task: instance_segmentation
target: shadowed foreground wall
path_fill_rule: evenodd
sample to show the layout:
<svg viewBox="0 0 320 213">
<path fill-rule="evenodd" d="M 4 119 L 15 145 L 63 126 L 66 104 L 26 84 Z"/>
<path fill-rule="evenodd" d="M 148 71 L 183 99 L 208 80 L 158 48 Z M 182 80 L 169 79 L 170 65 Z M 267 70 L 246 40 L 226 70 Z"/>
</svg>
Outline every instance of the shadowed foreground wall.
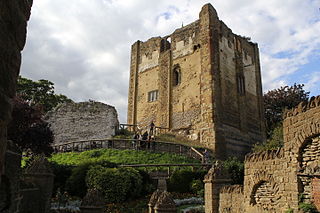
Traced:
<svg viewBox="0 0 320 213">
<path fill-rule="evenodd" d="M 16 207 L 15 194 L 15 190 L 18 186 L 18 175 L 20 164 L 20 160 L 16 161 L 12 159 L 19 159 L 19 155 L 13 145 L 7 146 L 11 149 L 7 149 L 6 127 L 11 117 L 11 108 L 10 99 L 15 95 L 16 85 L 16 81 L 20 70 L 21 58 L 21 52 L 25 44 L 26 36 L 26 30 L 27 22 L 30 16 L 30 12 L 32 1 L 24 0 L 0 0 L 0 79 L 0 212 L 14 212 Z M 8 163 L 7 159 L 11 159 Z M 12 174 L 11 171 L 15 171 Z"/>
</svg>

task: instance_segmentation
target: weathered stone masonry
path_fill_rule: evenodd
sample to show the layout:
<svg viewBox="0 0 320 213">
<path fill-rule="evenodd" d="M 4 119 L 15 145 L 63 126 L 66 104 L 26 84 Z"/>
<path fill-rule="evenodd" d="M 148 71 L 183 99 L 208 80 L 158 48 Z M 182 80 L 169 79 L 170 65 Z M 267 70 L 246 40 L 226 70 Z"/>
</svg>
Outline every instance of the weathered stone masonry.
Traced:
<svg viewBox="0 0 320 213">
<path fill-rule="evenodd" d="M 6 127 L 11 118 L 11 105 L 10 100 L 15 94 L 16 82 L 20 70 L 21 58 L 21 52 L 25 44 L 26 36 L 26 30 L 27 22 L 30 16 L 30 12 L 32 1 L 24 0 L 1 0 L 0 3 L 0 79 L 0 209 L 4 208 L 4 212 L 16 212 L 19 202 L 18 191 L 20 160 L 21 156 L 14 145 L 7 141 L 6 132 Z"/>
<path fill-rule="evenodd" d="M 72 141 L 84 140 L 97 139 L 103 139 L 112 137 L 115 133 L 116 127 L 119 125 L 117 112 L 114 107 L 103 103 L 91 101 L 90 102 L 70 103 L 65 103 L 60 105 L 46 115 L 46 119 L 50 125 L 50 129 L 54 132 L 54 143 L 57 144 L 64 143 Z"/>
<path fill-rule="evenodd" d="M 249 151 L 252 144 L 265 139 L 262 100 L 261 79 L 258 48 L 256 43 L 252 43 L 246 38 L 234 34 L 219 18 L 215 10 L 211 5 L 207 4 L 202 9 L 199 15 L 199 20 L 174 31 L 170 36 L 152 38 L 145 42 L 138 41 L 132 45 L 131 56 L 129 95 L 128 100 L 128 123 L 146 127 L 153 120 L 157 126 L 169 128 L 173 132 L 186 135 L 192 139 L 197 140 L 215 151 L 215 155 L 219 158 L 224 158 L 231 155 L 243 156 Z"/>
<path fill-rule="evenodd" d="M 283 212 L 291 208 L 297 213 L 299 202 L 312 203 L 320 210 L 320 144 L 320 96 L 316 97 L 312 97 L 309 102 L 300 103 L 298 107 L 285 113 L 285 119 L 283 123 L 284 133 L 284 147 L 280 149 L 276 150 L 250 154 L 246 156 L 245 163 L 245 177 L 243 186 L 224 186 L 220 191 L 219 196 L 219 212 L 227 213 L 245 212 L 245 213 L 268 212 L 272 212 L 276 213 Z M 211 211 L 210 206 L 206 206 L 206 212 L 218 212 L 216 211 Z"/>
</svg>

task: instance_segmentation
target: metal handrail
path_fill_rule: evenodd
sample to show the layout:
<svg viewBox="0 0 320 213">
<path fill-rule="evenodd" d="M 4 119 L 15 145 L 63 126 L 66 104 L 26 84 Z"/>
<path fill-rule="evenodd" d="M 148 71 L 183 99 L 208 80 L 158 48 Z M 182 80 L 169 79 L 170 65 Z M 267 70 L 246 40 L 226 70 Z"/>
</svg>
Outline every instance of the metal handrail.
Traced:
<svg viewBox="0 0 320 213">
<path fill-rule="evenodd" d="M 119 165 L 119 167 L 167 167 L 180 166 L 178 167 L 185 166 L 189 166 L 193 167 L 200 166 L 198 167 L 207 166 L 212 166 L 212 164 L 206 163 L 203 163 L 199 164 L 129 164 Z"/>
</svg>

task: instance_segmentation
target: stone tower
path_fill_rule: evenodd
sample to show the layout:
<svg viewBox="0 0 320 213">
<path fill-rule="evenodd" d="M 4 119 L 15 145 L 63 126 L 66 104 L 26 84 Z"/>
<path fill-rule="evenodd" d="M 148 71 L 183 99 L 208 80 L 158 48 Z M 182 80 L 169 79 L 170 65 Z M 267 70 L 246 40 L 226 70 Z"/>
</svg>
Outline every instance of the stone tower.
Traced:
<svg viewBox="0 0 320 213">
<path fill-rule="evenodd" d="M 265 137 L 265 129 L 263 115 L 261 78 L 258 44 L 250 42 L 249 38 L 236 35 L 219 19 L 217 13 L 211 4 L 205 4 L 202 9 L 197 21 L 176 30 L 169 36 L 152 38 L 145 42 L 137 41 L 132 45 L 131 54 L 130 79 L 128 102 L 128 123 L 146 127 L 152 120 L 158 126 L 168 128 L 173 132 L 186 135 L 192 139 L 196 139 L 214 151 L 216 157 L 222 159 L 231 156 L 243 157 L 251 148 L 252 144 L 263 141 Z"/>
</svg>

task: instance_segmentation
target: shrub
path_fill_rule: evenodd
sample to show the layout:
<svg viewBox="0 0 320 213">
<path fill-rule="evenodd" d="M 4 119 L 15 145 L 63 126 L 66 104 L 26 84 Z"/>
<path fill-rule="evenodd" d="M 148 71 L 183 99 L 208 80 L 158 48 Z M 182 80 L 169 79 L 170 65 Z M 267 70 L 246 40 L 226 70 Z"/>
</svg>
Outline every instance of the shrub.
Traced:
<svg viewBox="0 0 320 213">
<path fill-rule="evenodd" d="M 102 168 L 107 167 L 116 167 L 116 164 L 106 161 L 102 161 L 97 163 L 95 162 L 88 162 L 81 164 L 77 167 L 73 168 L 71 174 L 66 183 L 66 185 L 65 190 L 71 195 L 76 196 L 81 198 L 84 197 L 87 191 L 86 183 L 85 179 L 88 171 L 92 166 L 97 165 L 101 166 Z"/>
<path fill-rule="evenodd" d="M 299 209 L 303 211 L 305 213 L 316 213 L 318 212 L 315 206 L 313 205 L 315 204 L 305 203 L 300 203 L 299 205 Z"/>
<path fill-rule="evenodd" d="M 233 157 L 231 158 L 229 158 L 223 162 L 223 167 L 227 170 L 231 177 L 232 183 L 233 184 L 243 184 L 244 178 L 244 164 L 243 162 L 238 160 L 237 158 Z"/>
<path fill-rule="evenodd" d="M 198 197 L 203 197 L 204 195 L 204 184 L 202 180 L 198 179 L 197 180 L 193 180 L 191 183 L 191 189 L 194 194 L 197 194 Z"/>
<path fill-rule="evenodd" d="M 283 128 L 282 123 L 280 123 L 276 125 L 270 134 L 270 138 L 264 143 L 260 143 L 254 144 L 253 148 L 252 149 L 253 152 L 259 152 L 269 150 L 276 150 L 281 147 L 283 146 Z"/>
<path fill-rule="evenodd" d="M 150 194 L 156 190 L 157 186 L 157 181 L 151 179 L 149 175 L 146 171 L 139 169 L 138 170 L 138 171 L 142 178 L 142 182 L 143 184 L 142 188 L 141 195 L 145 195 Z"/>
<path fill-rule="evenodd" d="M 65 191 L 65 188 L 67 180 L 70 176 L 72 172 L 72 167 L 67 165 L 61 165 L 54 162 L 51 162 L 51 167 L 55 176 L 54 179 L 53 195 L 55 195 L 59 187 L 61 191 Z"/>
<path fill-rule="evenodd" d="M 102 154 L 100 150 L 92 150 L 92 151 L 88 153 L 91 159 L 92 158 L 97 158 L 101 156 Z"/>
<path fill-rule="evenodd" d="M 87 186 L 91 188 L 95 188 L 102 192 L 105 198 L 108 203 L 119 203 L 124 201 L 130 198 L 135 198 L 141 195 L 142 185 L 142 177 L 137 170 L 130 168 L 105 168 L 101 166 L 94 166 L 88 171 L 86 179 Z"/>
<path fill-rule="evenodd" d="M 294 210 L 291 208 L 290 208 L 286 210 L 285 213 L 294 213 Z"/>
<path fill-rule="evenodd" d="M 126 129 L 122 128 L 117 130 L 116 131 L 116 135 L 113 137 L 118 138 L 131 138 L 134 133 Z"/>
<path fill-rule="evenodd" d="M 169 179 L 168 184 L 168 190 L 172 192 L 182 192 L 180 193 L 192 192 L 192 188 L 191 185 L 192 181 L 197 180 L 198 180 L 202 181 L 206 172 L 207 171 L 199 171 L 195 172 L 188 170 L 178 170 L 174 172 Z"/>
</svg>

